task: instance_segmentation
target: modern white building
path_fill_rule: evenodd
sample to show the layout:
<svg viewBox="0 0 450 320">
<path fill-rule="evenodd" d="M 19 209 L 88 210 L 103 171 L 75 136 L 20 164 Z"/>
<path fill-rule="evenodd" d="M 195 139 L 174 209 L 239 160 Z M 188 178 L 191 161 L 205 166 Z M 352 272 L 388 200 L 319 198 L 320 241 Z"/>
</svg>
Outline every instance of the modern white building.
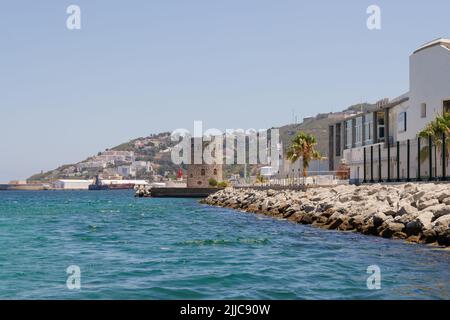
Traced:
<svg viewBox="0 0 450 320">
<path fill-rule="evenodd" d="M 136 170 L 130 165 L 126 165 L 124 166 L 118 166 L 117 169 L 118 174 L 124 177 L 134 177 L 136 174 Z"/>
<path fill-rule="evenodd" d="M 444 159 L 438 148 L 428 144 L 428 139 L 418 139 L 419 132 L 439 115 L 450 112 L 450 40 L 444 39 L 438 39 L 419 47 L 410 57 L 410 91 L 390 101 L 385 100 L 381 101 L 375 106 L 355 115 L 347 117 L 329 127 L 329 166 L 330 170 L 335 170 L 340 163 L 344 163 L 350 167 L 350 179 L 355 182 L 368 181 L 387 181 L 417 179 L 423 177 L 438 177 L 449 170 L 449 158 Z"/>
<path fill-rule="evenodd" d="M 53 183 L 53 187 L 56 189 L 69 190 L 88 190 L 89 186 L 93 183 L 93 180 L 84 180 L 64 179 L 60 179 L 62 180 L 58 180 Z"/>
</svg>

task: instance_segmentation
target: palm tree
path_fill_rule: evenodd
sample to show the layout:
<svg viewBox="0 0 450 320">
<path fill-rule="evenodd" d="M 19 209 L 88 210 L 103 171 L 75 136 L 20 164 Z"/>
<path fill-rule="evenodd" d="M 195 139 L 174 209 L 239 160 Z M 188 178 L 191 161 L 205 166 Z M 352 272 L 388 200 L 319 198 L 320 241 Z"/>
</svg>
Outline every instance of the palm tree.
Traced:
<svg viewBox="0 0 450 320">
<path fill-rule="evenodd" d="M 291 163 L 295 163 L 298 159 L 302 158 L 303 172 L 303 177 L 307 177 L 307 171 L 311 161 L 314 160 L 318 160 L 323 159 L 319 152 L 315 150 L 315 146 L 317 142 L 316 138 L 312 135 L 302 132 L 298 132 L 296 136 L 292 139 L 292 143 L 287 152 L 287 158 Z"/>
<path fill-rule="evenodd" d="M 450 150 L 450 113 L 446 113 L 442 116 L 438 115 L 435 120 L 431 121 L 419 134 L 419 137 L 424 138 L 431 138 L 432 142 L 442 151 L 442 140 L 445 133 L 446 137 L 446 157 L 448 157 Z M 421 151 L 420 158 L 423 163 L 428 157 L 428 147 L 424 147 Z M 437 157 L 435 155 L 435 163 Z M 436 162 L 435 165 L 436 168 Z"/>
</svg>

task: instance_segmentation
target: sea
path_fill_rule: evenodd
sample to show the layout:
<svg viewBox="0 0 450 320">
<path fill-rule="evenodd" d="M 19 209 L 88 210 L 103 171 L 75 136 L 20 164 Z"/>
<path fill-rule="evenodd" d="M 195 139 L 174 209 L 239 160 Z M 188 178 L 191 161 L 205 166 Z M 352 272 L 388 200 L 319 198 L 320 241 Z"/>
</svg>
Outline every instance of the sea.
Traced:
<svg viewBox="0 0 450 320">
<path fill-rule="evenodd" d="M 198 199 L 134 198 L 132 191 L 0 191 L 0 299 L 258 299 L 450 299 L 450 251 L 441 248 L 346 232 L 326 230 L 269 217 L 199 204 Z"/>
</svg>

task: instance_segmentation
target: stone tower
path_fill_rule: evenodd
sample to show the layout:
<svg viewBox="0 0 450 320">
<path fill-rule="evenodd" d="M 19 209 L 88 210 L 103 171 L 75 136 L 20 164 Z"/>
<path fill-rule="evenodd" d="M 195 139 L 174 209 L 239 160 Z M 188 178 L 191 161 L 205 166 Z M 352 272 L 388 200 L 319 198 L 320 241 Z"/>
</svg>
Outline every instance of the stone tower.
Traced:
<svg viewBox="0 0 450 320">
<path fill-rule="evenodd" d="M 209 182 L 211 178 L 219 182 L 223 181 L 222 165 L 212 164 L 214 165 L 202 164 L 192 164 L 187 166 L 187 188 L 206 188 L 210 187 Z"/>
<path fill-rule="evenodd" d="M 194 143 L 195 137 L 191 141 L 191 164 L 187 164 L 187 188 L 206 188 L 211 187 L 209 183 L 209 179 L 214 179 L 218 182 L 223 181 L 223 169 L 221 164 L 195 164 L 194 157 L 195 149 L 202 156 L 204 144 L 201 142 Z"/>
</svg>

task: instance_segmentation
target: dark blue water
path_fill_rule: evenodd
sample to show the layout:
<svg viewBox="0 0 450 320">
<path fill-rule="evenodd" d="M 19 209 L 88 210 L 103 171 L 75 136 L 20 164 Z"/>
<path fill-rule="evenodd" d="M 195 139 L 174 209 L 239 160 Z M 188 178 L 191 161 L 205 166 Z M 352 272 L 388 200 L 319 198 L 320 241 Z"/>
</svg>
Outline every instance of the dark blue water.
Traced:
<svg viewBox="0 0 450 320">
<path fill-rule="evenodd" d="M 324 230 L 260 216 L 205 206 L 192 199 L 134 199 L 131 192 L 118 191 L 80 192 L 0 192 L 0 298 L 37 299 L 313 299 L 450 299 L 450 252 L 440 249 L 351 233 Z M 381 290 L 368 290 L 366 283 L 368 265 L 378 265 L 381 269 Z M 81 290 L 69 290 L 66 284 L 67 277 L 66 268 L 71 265 L 78 265 L 81 271 Z"/>
</svg>

